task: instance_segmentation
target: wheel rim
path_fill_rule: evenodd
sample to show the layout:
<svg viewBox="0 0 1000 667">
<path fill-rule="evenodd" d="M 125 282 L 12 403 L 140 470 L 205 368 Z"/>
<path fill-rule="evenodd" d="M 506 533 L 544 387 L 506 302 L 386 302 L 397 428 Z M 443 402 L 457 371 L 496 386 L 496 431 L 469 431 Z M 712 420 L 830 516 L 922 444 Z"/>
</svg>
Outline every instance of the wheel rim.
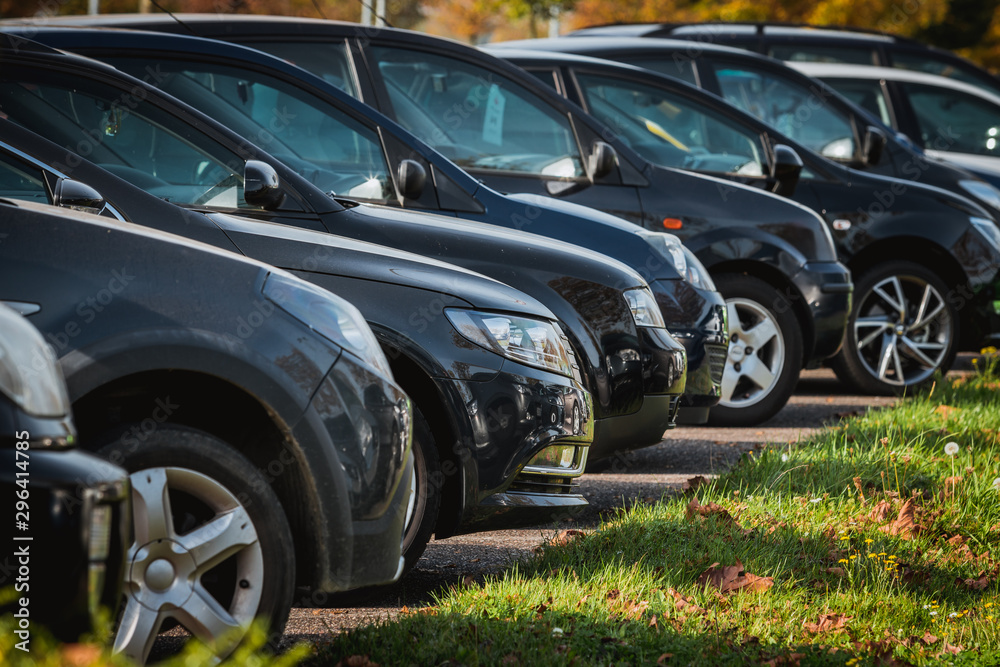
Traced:
<svg viewBox="0 0 1000 667">
<path fill-rule="evenodd" d="M 214 648 L 219 658 L 225 657 L 237 646 L 258 611 L 264 578 L 263 554 L 254 524 L 243 506 L 231 492 L 214 479 L 190 469 L 164 467 L 147 469 L 131 474 L 135 539 L 130 548 L 125 580 L 126 601 L 115 639 L 114 649 L 141 663 L 145 662 L 164 622 L 172 618 L 194 635 Z M 231 594 L 224 593 L 220 601 L 214 586 L 210 589 L 202 581 L 202 576 L 224 563 L 236 573 Z M 175 504 L 178 494 L 188 501 L 193 500 L 200 504 L 200 513 L 212 517 L 180 532 L 175 527 L 175 518 L 185 514 Z"/>
<path fill-rule="evenodd" d="M 744 408 L 757 404 L 768 396 L 775 387 L 784 367 L 786 348 L 783 336 L 773 315 L 755 301 L 741 298 L 726 299 L 730 334 L 730 343 L 722 381 L 720 405 L 731 408 Z"/>
<path fill-rule="evenodd" d="M 944 299 L 938 291 L 925 280 L 915 276 L 900 275 L 887 277 L 878 283 L 862 297 L 852 329 L 854 345 L 858 356 L 866 371 L 879 381 L 892 386 L 903 386 L 917 384 L 925 380 L 941 367 L 951 343 L 951 317 Z"/>
<path fill-rule="evenodd" d="M 404 556 L 413 543 L 420 529 L 420 519 L 425 511 L 427 498 L 427 472 L 422 452 L 418 448 L 418 442 L 414 440 L 413 445 L 414 463 L 410 480 L 410 487 L 411 495 L 407 505 L 402 544 L 402 551 Z"/>
</svg>

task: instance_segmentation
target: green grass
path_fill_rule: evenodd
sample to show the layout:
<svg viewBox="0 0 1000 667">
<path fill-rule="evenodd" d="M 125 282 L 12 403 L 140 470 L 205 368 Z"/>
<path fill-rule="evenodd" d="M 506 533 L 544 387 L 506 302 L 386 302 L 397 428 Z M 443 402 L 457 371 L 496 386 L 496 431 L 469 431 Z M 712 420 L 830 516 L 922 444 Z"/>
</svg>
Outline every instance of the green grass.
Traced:
<svg viewBox="0 0 1000 667">
<path fill-rule="evenodd" d="M 324 665 L 360 655 L 382 665 L 629 664 L 733 665 L 752 664 L 1000 664 L 1000 601 L 997 582 L 1000 564 L 1000 448 L 1000 391 L 995 356 L 979 361 L 984 372 L 956 381 L 938 382 L 934 390 L 899 402 L 896 406 L 839 422 L 802 444 L 773 446 L 744 457 L 734 469 L 690 494 L 666 497 L 656 504 L 636 504 L 569 545 L 546 547 L 543 553 L 478 586 L 462 586 L 439 593 L 433 605 L 388 622 L 351 631 L 322 646 L 313 660 Z M 749 573 L 773 578 L 775 585 L 764 592 L 720 592 L 697 583 L 699 575 L 715 563 L 734 565 L 738 559 Z M 915 533 L 895 536 L 879 529 L 893 524 L 906 499 L 913 499 Z M 687 507 L 692 498 L 722 506 L 736 522 L 716 513 L 689 518 Z M 881 501 L 890 505 L 889 518 L 874 521 L 869 515 Z M 822 614 L 832 615 L 830 628 L 816 628 Z M 948 442 L 959 444 L 956 456 L 944 454 Z M 966 579 L 986 584 L 981 590 L 966 584 Z"/>
</svg>

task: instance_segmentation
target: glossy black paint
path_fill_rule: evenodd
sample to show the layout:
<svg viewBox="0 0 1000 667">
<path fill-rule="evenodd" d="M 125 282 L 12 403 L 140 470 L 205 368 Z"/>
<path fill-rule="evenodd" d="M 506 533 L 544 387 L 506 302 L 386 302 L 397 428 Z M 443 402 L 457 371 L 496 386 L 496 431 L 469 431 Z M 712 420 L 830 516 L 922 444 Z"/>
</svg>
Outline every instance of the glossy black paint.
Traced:
<svg viewBox="0 0 1000 667">
<path fill-rule="evenodd" d="M 849 294 L 819 290 L 821 303 L 805 302 L 796 283 L 827 280 L 826 271 L 813 272 L 806 261 L 836 263 L 834 251 L 821 222 L 811 212 L 759 191 L 679 171 L 655 167 L 630 150 L 609 128 L 601 125 L 537 81 L 511 65 L 471 47 L 414 32 L 364 27 L 354 24 L 273 17 L 180 15 L 183 24 L 158 16 L 117 18 L 115 25 L 187 33 L 241 43 L 267 51 L 292 47 L 310 49 L 309 45 L 345 43 L 358 76 L 360 98 L 398 121 L 380 72 L 374 48 L 391 46 L 474 63 L 494 75 L 515 81 L 554 113 L 569 119 L 585 164 L 598 141 L 610 142 L 618 154 L 618 167 L 605 177 L 569 180 L 470 168 L 470 173 L 501 192 L 524 192 L 552 196 L 606 211 L 655 231 L 662 231 L 664 218 L 682 219 L 685 227 L 678 234 L 713 273 L 747 271 L 761 275 L 781 289 L 788 289 L 798 307 L 796 312 L 806 333 L 803 365 L 812 365 L 836 352 L 840 344 L 826 345 L 843 334 Z M 844 312 L 838 331 L 817 334 L 816 314 L 825 327 L 831 321 L 821 313 Z M 839 284 L 849 284 L 849 272 L 842 266 Z M 434 145 L 433 138 L 410 126 L 419 137 Z"/>
<path fill-rule="evenodd" d="M 0 588 L 16 593 L 14 602 L 0 606 L 0 614 L 16 613 L 29 624 L 25 627 L 15 627 L 15 642 L 30 648 L 41 627 L 61 641 L 76 642 L 83 633 L 91 632 L 99 619 L 98 606 L 113 617 L 118 610 L 131 526 L 128 476 L 123 469 L 76 448 L 76 431 L 70 415 L 42 418 L 27 413 L 8 396 L 0 392 L 0 490 L 7 502 L 4 519 L 13 531 L 15 524 L 16 502 L 22 498 L 27 504 L 27 531 L 11 532 L 5 567 L 0 577 Z M 91 559 L 88 549 L 92 518 L 97 507 L 108 507 L 111 527 L 106 557 Z M 0 361 L 0 365 L 31 362 L 31 348 Z M 7 330 L 9 319 L 22 317 L 0 305 L 0 336 Z M 27 616 L 22 616 L 20 600 L 26 600 Z M 26 630 L 24 635 L 16 635 L 16 630 Z M 92 596 L 90 585 L 98 588 Z"/>
<path fill-rule="evenodd" d="M 661 91 L 667 101 L 682 101 L 698 108 L 762 142 L 769 162 L 762 171 L 771 175 L 778 146 L 788 146 L 797 153 L 805 170 L 791 198 L 819 213 L 830 227 L 840 259 L 856 274 L 875 264 L 896 259 L 924 258 L 954 286 L 964 285 L 977 295 L 976 307 L 960 310 L 964 349 L 979 349 L 993 332 L 1000 331 L 1000 318 L 991 305 L 995 285 L 1000 279 L 1000 252 L 970 223 L 970 216 L 990 219 L 989 213 L 975 202 L 942 189 L 852 169 L 817 154 L 753 116 L 696 87 L 657 73 L 617 62 L 564 53 L 523 51 L 511 48 L 496 51 L 528 71 L 550 73 L 564 95 L 590 112 L 579 76 L 596 75 Z M 773 176 L 751 177 L 708 170 L 702 172 L 771 190 L 777 185 Z M 993 266 L 992 274 L 982 268 Z"/>
<path fill-rule="evenodd" d="M 685 349 L 694 359 L 689 403 L 701 406 L 717 403 L 719 392 L 707 350 L 725 343 L 724 319 L 704 316 L 707 311 L 722 312 L 722 298 L 713 291 L 695 288 L 681 278 L 671 263 L 628 223 L 589 209 L 569 206 L 545 197 L 507 197 L 485 186 L 391 120 L 332 85 L 280 59 L 240 46 L 184 36 L 104 30 L 38 29 L 31 36 L 50 45 L 100 59 L 178 95 L 182 100 L 213 115 L 222 123 L 237 130 L 242 119 L 225 113 L 216 100 L 168 84 L 172 73 L 224 66 L 245 73 L 251 82 L 263 73 L 296 87 L 300 95 L 335 119 L 346 117 L 380 135 L 391 171 L 406 160 L 417 161 L 429 176 L 425 190 L 417 201 L 403 196 L 396 178 L 396 195 L 373 200 L 394 208 L 431 210 L 469 220 L 573 242 L 624 262 L 649 282 L 659 302 L 668 308 L 670 332 L 683 341 Z M 630 317 L 612 291 L 640 285 L 635 276 L 612 267 L 597 268 L 598 257 L 579 258 L 566 265 L 566 252 L 516 259 L 510 253 L 525 244 L 521 238 L 502 232 L 477 236 L 467 225 L 459 238 L 440 228 L 441 237 L 427 226 L 415 237 L 393 221 L 376 226 L 336 219 L 325 227 L 331 232 L 444 259 L 497 278 L 543 300 L 567 326 L 586 380 L 585 385 L 595 396 L 595 419 L 633 414 L 645 425 L 638 440 L 618 437 L 619 429 L 598 426 L 593 456 L 658 442 L 663 431 L 672 425 L 662 412 L 643 404 L 643 398 L 678 392 L 680 387 L 655 382 L 657 365 L 642 368 L 641 373 L 650 376 L 641 389 L 636 375 L 625 368 L 615 368 L 608 359 L 622 350 L 620 338 L 603 323 L 611 313 L 588 306 L 594 289 L 613 288 L 601 298 L 615 310 L 617 319 Z M 640 351 L 640 357 L 652 359 L 676 347 L 659 332 Z M 495 261 L 497 243 L 503 243 L 505 255 Z M 562 278 L 575 277 L 582 282 L 570 284 Z M 273 133 L 280 138 L 285 128 L 278 126 Z M 514 268 L 532 268 L 529 274 Z"/>
<path fill-rule="evenodd" d="M 964 180 L 980 180 L 969 171 L 948 162 L 930 157 L 904 137 L 883 124 L 881 120 L 849 101 L 827 85 L 799 72 L 779 61 L 749 51 L 706 43 L 671 39 L 648 39 L 580 36 L 572 39 L 532 40 L 505 43 L 504 48 L 527 48 L 572 53 L 622 62 L 653 70 L 669 76 L 679 76 L 679 62 L 694 69 L 693 75 L 698 86 L 714 94 L 724 97 L 713 68 L 717 65 L 744 66 L 765 73 L 801 91 L 808 103 L 828 110 L 850 123 L 854 136 L 855 154 L 843 161 L 846 166 L 880 175 L 904 179 L 942 188 L 974 200 L 988 210 L 995 219 L 1000 215 L 1000 210 L 964 189 L 959 183 Z M 867 126 L 881 127 L 887 137 L 887 144 L 877 165 L 868 164 L 862 159 L 861 148 Z"/>
<path fill-rule="evenodd" d="M 221 437 L 270 474 L 292 527 L 302 584 L 333 591 L 392 581 L 399 573 L 400 544 L 411 464 L 407 431 L 409 403 L 405 394 L 390 380 L 273 305 L 261 292 L 266 276 L 277 269 L 222 251 L 128 223 L 30 203 L 5 201 L 0 219 L 6 242 L 0 248 L 0 299 L 39 304 L 42 310 L 29 317 L 58 355 L 84 441 L 126 424 L 165 420 L 206 430 Z M 335 406 L 342 413 L 356 412 L 350 421 L 323 419 Z M 255 438 L 232 436 L 251 422 L 260 429 Z M 210 229 L 212 223 L 199 214 L 187 220 Z M 371 425 L 364 431 L 357 428 L 357 418 Z M 142 212 L 158 219 L 155 206 Z"/>
</svg>

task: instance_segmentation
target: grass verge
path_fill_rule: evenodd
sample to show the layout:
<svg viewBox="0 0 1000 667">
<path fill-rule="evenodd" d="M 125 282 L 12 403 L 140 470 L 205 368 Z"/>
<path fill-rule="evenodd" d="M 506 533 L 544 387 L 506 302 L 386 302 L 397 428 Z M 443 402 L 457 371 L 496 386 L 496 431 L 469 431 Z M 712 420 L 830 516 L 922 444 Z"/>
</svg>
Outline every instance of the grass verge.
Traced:
<svg viewBox="0 0 1000 667">
<path fill-rule="evenodd" d="M 313 659 L 317 664 L 381 665 L 572 665 L 717 665 L 1000 664 L 998 589 L 1000 530 L 1000 379 L 995 352 L 980 360 L 978 374 L 938 383 L 935 388 L 885 409 L 846 419 L 801 444 L 774 446 L 744 457 L 735 468 L 714 481 L 691 480 L 689 492 L 624 510 L 594 531 L 563 544 L 547 546 L 540 555 L 484 583 L 442 591 L 432 606 L 408 613 L 398 620 L 357 629 L 320 648 Z"/>
</svg>

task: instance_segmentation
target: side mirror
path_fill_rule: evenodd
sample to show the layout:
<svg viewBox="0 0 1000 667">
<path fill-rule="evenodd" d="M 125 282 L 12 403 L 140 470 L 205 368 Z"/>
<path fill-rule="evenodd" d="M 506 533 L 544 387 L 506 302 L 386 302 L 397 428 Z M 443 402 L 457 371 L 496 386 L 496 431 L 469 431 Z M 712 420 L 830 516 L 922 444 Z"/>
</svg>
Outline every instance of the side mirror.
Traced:
<svg viewBox="0 0 1000 667">
<path fill-rule="evenodd" d="M 865 165 L 870 166 L 874 166 L 878 164 L 888 140 L 884 132 L 879 128 L 872 126 L 868 126 L 865 133 L 862 158 Z"/>
<path fill-rule="evenodd" d="M 803 168 L 802 160 L 795 150 L 785 144 L 776 144 L 774 148 L 774 160 L 771 171 L 771 176 L 776 182 L 773 192 L 784 197 L 791 197 L 794 193 Z"/>
<path fill-rule="evenodd" d="M 592 180 L 601 178 L 611 173 L 617 162 L 617 154 L 614 148 L 609 144 L 603 141 L 595 141 L 592 148 L 588 163 L 588 172 Z"/>
<path fill-rule="evenodd" d="M 410 159 L 404 159 L 398 164 L 397 175 L 397 181 L 401 196 L 410 199 L 418 199 L 421 195 L 426 184 L 427 174 L 423 166 L 417 161 Z"/>
<path fill-rule="evenodd" d="M 69 178 L 59 178 L 53 189 L 53 205 L 94 214 L 101 214 L 106 206 L 106 201 L 99 192 L 87 184 Z"/>
<path fill-rule="evenodd" d="M 283 203 L 286 194 L 282 189 L 279 176 L 272 166 L 264 162 L 256 160 L 248 160 L 245 165 L 244 172 L 244 199 L 247 204 L 267 210 L 273 210 Z"/>
</svg>

